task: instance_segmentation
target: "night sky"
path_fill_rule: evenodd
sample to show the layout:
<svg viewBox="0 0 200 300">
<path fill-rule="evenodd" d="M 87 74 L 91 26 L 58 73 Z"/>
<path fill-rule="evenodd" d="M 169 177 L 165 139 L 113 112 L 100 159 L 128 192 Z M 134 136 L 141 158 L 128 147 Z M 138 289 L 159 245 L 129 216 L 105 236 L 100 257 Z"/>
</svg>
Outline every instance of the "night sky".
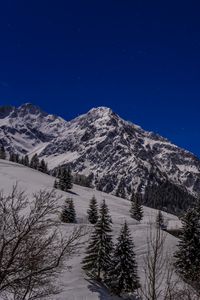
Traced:
<svg viewBox="0 0 200 300">
<path fill-rule="evenodd" d="M 66 119 L 71 119 L 95 106 L 109 106 L 122 117 L 140 125 L 145 129 L 159 133 L 178 145 L 187 149 L 200 156 L 200 21 L 200 1 L 179 1 L 105 0 L 83 0 L 58 1 L 34 0 L 6 0 L 1 2 L 0 9 L 0 105 L 19 105 L 25 102 L 31 102 L 40 106 L 48 112 L 60 115 Z"/>
</svg>

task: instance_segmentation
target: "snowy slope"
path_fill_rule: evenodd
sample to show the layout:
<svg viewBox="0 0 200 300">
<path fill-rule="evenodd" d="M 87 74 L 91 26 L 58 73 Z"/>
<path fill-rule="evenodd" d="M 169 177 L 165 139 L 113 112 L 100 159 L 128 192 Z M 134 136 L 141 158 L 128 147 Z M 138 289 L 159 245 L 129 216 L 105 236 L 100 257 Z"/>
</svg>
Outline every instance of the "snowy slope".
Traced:
<svg viewBox="0 0 200 300">
<path fill-rule="evenodd" d="M 38 108 L 30 104 L 25 104 L 17 108 L 12 107 L 8 108 L 4 107 L 0 108 L 0 140 L 4 144 L 7 151 L 15 151 L 21 154 L 27 153 L 31 156 L 35 153 L 37 153 L 48 162 L 49 168 L 53 169 L 60 165 L 66 165 L 70 164 L 74 172 L 78 172 L 86 175 L 90 175 L 95 186 L 100 186 L 102 190 L 108 193 L 113 193 L 123 176 L 129 195 L 131 190 L 137 190 L 142 191 L 147 185 L 168 179 L 177 185 L 184 187 L 191 193 L 198 194 L 200 191 L 200 160 L 192 154 L 178 147 L 162 137 L 151 132 L 147 132 L 140 127 L 129 122 L 123 120 L 110 109 L 105 107 L 101 107 L 92 109 L 87 113 L 76 118 L 68 122 L 56 116 L 49 115 Z"/>
<path fill-rule="evenodd" d="M 95 195 L 99 203 L 104 199 L 105 199 L 113 219 L 113 236 L 116 237 L 124 220 L 126 220 L 131 230 L 135 245 L 135 249 L 137 256 L 139 274 L 143 283 L 144 279 L 143 262 L 144 256 L 147 252 L 147 233 L 149 229 L 149 223 L 154 222 L 157 212 L 156 210 L 144 207 L 144 218 L 140 224 L 129 216 L 129 211 L 130 205 L 129 201 L 91 189 L 78 186 L 74 186 L 73 190 L 74 194 L 70 194 L 59 191 L 56 193 L 63 195 L 63 200 L 61 202 L 68 196 L 73 197 L 79 223 L 86 224 L 89 228 L 93 227 L 87 223 L 86 213 L 91 197 Z M 106 291 L 100 287 L 90 283 L 81 269 L 80 263 L 84 255 L 84 246 L 79 256 L 71 259 L 69 263 L 73 268 L 69 271 L 64 270 L 59 280 L 59 284 L 63 287 L 63 292 L 55 298 L 55 296 L 51 299 L 62 300 L 97 300 L 101 299 L 108 300 L 115 299 L 108 295 Z M 54 181 L 54 178 L 39 172 L 11 162 L 0 160 L 0 179 L 1 187 L 7 194 L 11 189 L 12 187 L 17 181 L 19 188 L 24 189 L 31 199 L 31 194 L 42 189 L 52 189 Z M 166 240 L 166 251 L 172 254 L 175 249 L 177 243 L 177 239 L 168 234 Z M 163 213 L 166 221 L 168 221 L 171 228 L 176 228 L 180 226 L 180 223 L 176 216 L 165 213 Z M 69 230 L 70 226 L 66 224 L 66 230 Z"/>
</svg>

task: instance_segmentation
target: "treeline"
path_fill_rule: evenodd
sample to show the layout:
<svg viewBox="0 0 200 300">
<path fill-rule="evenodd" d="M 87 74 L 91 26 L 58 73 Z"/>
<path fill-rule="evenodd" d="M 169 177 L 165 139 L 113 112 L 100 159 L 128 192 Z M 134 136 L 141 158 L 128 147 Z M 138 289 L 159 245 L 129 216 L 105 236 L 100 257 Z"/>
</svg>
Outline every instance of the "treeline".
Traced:
<svg viewBox="0 0 200 300">
<path fill-rule="evenodd" d="M 82 174 L 77 174 L 77 173 L 72 175 L 71 169 L 70 166 L 58 166 L 52 173 L 52 175 L 57 178 L 56 179 L 54 183 L 54 188 L 56 188 L 66 191 L 70 190 L 73 186 L 73 184 L 75 184 L 86 187 L 92 188 L 92 180 L 91 176 L 86 176 Z"/>
<path fill-rule="evenodd" d="M 92 187 L 92 177 L 90 176 L 86 176 L 82 174 L 76 174 L 72 175 L 71 168 L 62 166 L 63 167 L 57 167 L 52 173 L 51 171 L 51 175 L 57 178 L 55 181 L 54 187 L 66 191 L 70 190 L 72 188 L 73 184 L 75 184 L 86 187 Z M 0 159 L 7 159 L 10 161 L 18 163 L 23 165 L 37 170 L 44 173 L 49 174 L 48 165 L 43 158 L 40 160 L 37 153 L 33 155 L 31 159 L 30 160 L 28 155 L 20 156 L 18 153 L 10 152 L 8 156 L 3 145 L 1 145 L 0 148 Z"/>
<path fill-rule="evenodd" d="M 192 207 L 196 202 L 196 198 L 189 194 L 187 190 L 172 183 L 166 180 L 165 182 L 161 182 L 158 184 L 150 185 L 152 184 L 147 185 L 145 189 L 144 194 L 137 195 L 140 199 L 140 201 L 143 205 L 178 215 L 185 211 L 188 207 Z M 54 187 L 66 191 L 71 189 L 73 184 L 79 185 L 92 188 L 92 182 L 93 178 L 91 175 L 87 176 L 80 174 L 72 174 L 70 168 L 71 167 L 61 166 L 63 167 L 58 167 L 51 171 L 51 175 L 57 178 Z M 49 174 L 48 167 L 44 159 L 39 160 L 37 153 L 32 157 L 30 161 L 28 155 L 20 156 L 15 153 L 10 153 L 9 159 L 3 145 L 1 145 L 0 150 L 0 159 L 8 159 L 11 161 L 19 163 L 45 173 Z M 122 177 L 118 185 L 117 184 L 115 195 L 122 198 L 127 198 L 126 189 L 126 185 L 125 181 Z M 100 185 L 96 188 L 101 190 Z M 128 192 L 131 193 L 131 188 Z"/>
<path fill-rule="evenodd" d="M 0 148 L 0 159 L 6 159 L 7 157 L 5 149 L 3 145 L 1 145 Z"/>
<path fill-rule="evenodd" d="M 192 207 L 196 202 L 196 198 L 191 195 L 185 190 L 168 181 L 164 182 L 161 182 L 159 185 L 147 186 L 143 197 L 143 205 L 154 208 L 166 211 L 178 215 L 187 210 L 188 207 Z"/>
<path fill-rule="evenodd" d="M 167 180 L 163 182 L 161 180 L 160 183 L 152 185 L 150 184 L 146 186 L 143 194 L 140 194 L 143 205 L 153 208 L 163 210 L 167 212 L 172 213 L 178 215 L 185 211 L 188 207 L 192 207 L 196 202 L 196 198 L 190 194 L 187 190 L 180 186 L 178 186 Z M 122 177 L 116 189 L 115 196 L 126 199 L 127 198 L 126 187 L 126 183 Z"/>
<path fill-rule="evenodd" d="M 28 155 L 23 156 L 19 156 L 19 154 L 14 153 L 10 153 L 9 161 L 10 159 L 10 161 L 18 163 L 23 165 L 34 169 L 44 173 L 49 174 L 48 167 L 48 166 L 44 159 L 39 160 L 37 153 L 32 156 L 31 160 L 30 161 Z"/>
<path fill-rule="evenodd" d="M 1 145 L 0 148 L 0 159 L 8 159 L 9 161 L 18 163 L 23 165 L 37 170 L 44 173 L 49 174 L 48 166 L 44 159 L 42 159 L 40 160 L 37 153 L 33 155 L 31 159 L 29 159 L 28 155 L 20 156 L 18 153 L 10 152 L 9 155 L 7 154 L 3 145 Z"/>
</svg>

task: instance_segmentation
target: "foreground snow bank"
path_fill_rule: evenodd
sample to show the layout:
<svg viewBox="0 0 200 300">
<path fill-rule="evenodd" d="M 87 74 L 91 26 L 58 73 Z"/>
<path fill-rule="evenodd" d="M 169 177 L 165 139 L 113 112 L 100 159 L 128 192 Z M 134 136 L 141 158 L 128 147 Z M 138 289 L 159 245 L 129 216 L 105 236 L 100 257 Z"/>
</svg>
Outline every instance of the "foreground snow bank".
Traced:
<svg viewBox="0 0 200 300">
<path fill-rule="evenodd" d="M 118 234 L 121 226 L 124 222 L 126 220 L 133 236 L 137 258 L 139 275 L 141 279 L 141 282 L 144 282 L 144 257 L 147 253 L 147 237 L 151 223 L 153 224 L 157 214 L 157 210 L 144 207 L 144 217 L 141 223 L 139 223 L 130 217 L 129 213 L 130 205 L 129 201 L 107 194 L 87 188 L 74 185 L 73 190 L 69 193 L 65 193 L 58 190 L 57 193 L 63 197 L 59 200 L 61 205 L 67 196 L 73 198 L 77 214 L 78 223 L 85 224 L 89 230 L 93 227 L 88 223 L 86 213 L 88 208 L 89 202 L 94 194 L 99 204 L 104 199 L 105 199 L 111 214 L 113 222 L 113 235 L 114 239 Z M 77 257 L 73 257 L 70 261 L 70 269 L 65 269 L 58 280 L 58 284 L 63 288 L 63 292 L 57 296 L 53 296 L 52 300 L 94 300 L 105 299 L 103 300 L 118 299 L 109 296 L 105 289 L 87 279 L 81 268 L 81 261 L 84 256 L 84 246 Z M 17 183 L 19 188 L 26 191 L 31 201 L 31 194 L 43 189 L 51 190 L 53 188 L 54 178 L 29 168 L 11 162 L 0 160 L 0 177 L 1 189 L 3 189 L 5 193 L 9 193 L 11 190 L 13 185 Z M 171 235 L 167 233 L 165 245 L 166 252 L 172 254 L 176 247 L 177 239 Z M 176 216 L 167 213 L 163 213 L 165 219 L 171 229 L 180 227 L 180 222 Z M 70 225 L 65 224 L 66 231 L 70 231 Z"/>
</svg>

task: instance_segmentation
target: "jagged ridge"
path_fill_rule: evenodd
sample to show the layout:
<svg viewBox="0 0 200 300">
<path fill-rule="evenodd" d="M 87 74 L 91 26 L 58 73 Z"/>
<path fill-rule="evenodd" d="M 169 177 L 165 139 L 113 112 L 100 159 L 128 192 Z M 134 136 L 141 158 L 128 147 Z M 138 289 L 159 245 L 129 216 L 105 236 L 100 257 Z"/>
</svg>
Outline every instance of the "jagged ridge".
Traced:
<svg viewBox="0 0 200 300">
<path fill-rule="evenodd" d="M 15 151 L 21 154 L 27 153 L 31 155 L 36 152 L 43 158 L 47 160 L 50 168 L 53 169 L 60 165 L 71 165 L 74 172 L 78 172 L 91 176 L 94 185 L 99 187 L 106 192 L 114 192 L 122 177 L 124 180 L 129 194 L 131 190 L 143 190 L 147 185 L 168 179 L 172 182 L 185 188 L 191 193 L 200 193 L 200 160 L 192 154 L 174 145 L 164 138 L 151 132 L 145 131 L 140 127 L 122 119 L 109 108 L 104 107 L 94 108 L 90 110 L 87 114 L 80 116 L 69 122 L 66 121 L 59 117 L 45 113 L 40 108 L 28 103 L 17 108 L 13 107 L 0 107 L 0 137 L 2 142 L 8 151 Z"/>
</svg>

